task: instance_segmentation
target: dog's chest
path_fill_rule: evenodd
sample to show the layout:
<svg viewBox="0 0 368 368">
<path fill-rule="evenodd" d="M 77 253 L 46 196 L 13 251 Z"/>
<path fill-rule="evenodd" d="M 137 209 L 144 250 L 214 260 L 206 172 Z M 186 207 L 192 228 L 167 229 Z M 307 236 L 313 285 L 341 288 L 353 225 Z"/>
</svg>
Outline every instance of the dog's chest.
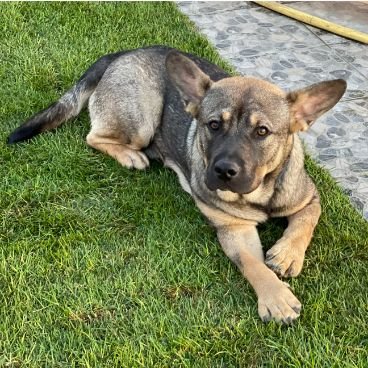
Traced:
<svg viewBox="0 0 368 368">
<path fill-rule="evenodd" d="M 220 200 L 216 200 L 218 206 L 221 207 L 228 212 L 228 213 L 244 219 L 259 222 L 263 222 L 267 220 L 268 216 L 268 205 L 272 196 L 272 190 L 264 185 L 262 185 L 250 194 L 240 194 L 227 191 L 219 191 L 215 192 Z"/>
</svg>

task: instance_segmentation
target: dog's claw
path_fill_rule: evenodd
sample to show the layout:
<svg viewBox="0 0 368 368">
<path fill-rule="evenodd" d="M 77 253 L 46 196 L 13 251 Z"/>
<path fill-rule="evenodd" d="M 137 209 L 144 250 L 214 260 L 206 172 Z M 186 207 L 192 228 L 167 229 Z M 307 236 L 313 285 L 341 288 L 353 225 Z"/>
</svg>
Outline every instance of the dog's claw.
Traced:
<svg viewBox="0 0 368 368">
<path fill-rule="evenodd" d="M 269 261 L 267 261 L 265 262 L 267 266 L 271 269 L 278 275 L 282 276 L 282 272 L 279 266 L 274 264 Z"/>
<path fill-rule="evenodd" d="M 272 260 L 276 255 L 274 254 L 270 254 L 268 253 L 267 252 L 265 261 L 267 262 Z"/>
<path fill-rule="evenodd" d="M 287 270 L 284 275 L 284 277 L 291 277 L 295 274 L 293 266 L 294 265 L 294 261 L 293 261 L 290 266 Z"/>
<path fill-rule="evenodd" d="M 296 313 L 299 315 L 301 311 L 301 306 L 295 306 L 297 307 L 293 307 L 293 309 L 295 312 Z"/>
<path fill-rule="evenodd" d="M 270 310 L 266 307 L 263 308 L 259 307 L 259 314 L 261 318 L 262 322 L 268 323 L 271 319 L 271 314 Z"/>
<path fill-rule="evenodd" d="M 283 322 L 286 324 L 291 324 L 293 320 L 292 321 L 291 317 L 287 317 L 285 321 Z"/>
</svg>

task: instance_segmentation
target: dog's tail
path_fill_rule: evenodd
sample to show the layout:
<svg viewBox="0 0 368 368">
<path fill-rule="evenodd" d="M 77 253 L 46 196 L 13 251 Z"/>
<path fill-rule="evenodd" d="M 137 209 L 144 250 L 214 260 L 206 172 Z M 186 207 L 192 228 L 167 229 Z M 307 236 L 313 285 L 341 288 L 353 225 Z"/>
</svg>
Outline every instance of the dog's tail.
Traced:
<svg viewBox="0 0 368 368">
<path fill-rule="evenodd" d="M 28 140 L 42 132 L 50 130 L 59 126 L 67 120 L 78 115 L 86 103 L 98 84 L 107 68 L 111 63 L 125 52 L 110 54 L 104 56 L 99 59 L 87 70 L 73 87 L 69 90 L 56 102 L 52 104 L 47 108 L 36 114 L 12 132 L 8 138 L 7 143 L 10 144 Z"/>
</svg>

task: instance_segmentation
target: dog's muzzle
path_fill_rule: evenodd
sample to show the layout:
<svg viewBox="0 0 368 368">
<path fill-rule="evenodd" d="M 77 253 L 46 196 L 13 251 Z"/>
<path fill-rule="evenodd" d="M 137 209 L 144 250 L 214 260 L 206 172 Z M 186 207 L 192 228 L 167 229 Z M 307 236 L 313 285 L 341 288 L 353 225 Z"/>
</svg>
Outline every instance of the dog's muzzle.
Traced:
<svg viewBox="0 0 368 368">
<path fill-rule="evenodd" d="M 243 166 L 237 163 L 236 161 L 224 158 L 212 163 L 207 169 L 206 184 L 209 190 L 214 191 L 218 189 L 225 191 L 229 191 L 240 194 L 246 194 L 252 192 L 260 185 L 261 181 L 251 175 L 247 175 Z"/>
</svg>

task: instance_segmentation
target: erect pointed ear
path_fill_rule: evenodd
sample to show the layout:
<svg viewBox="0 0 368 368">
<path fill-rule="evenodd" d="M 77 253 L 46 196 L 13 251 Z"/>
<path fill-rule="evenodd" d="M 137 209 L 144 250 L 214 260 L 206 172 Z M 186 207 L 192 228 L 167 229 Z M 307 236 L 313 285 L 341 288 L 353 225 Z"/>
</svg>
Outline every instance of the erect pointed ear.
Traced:
<svg viewBox="0 0 368 368">
<path fill-rule="evenodd" d="M 177 88 L 186 106 L 186 111 L 190 113 L 194 116 L 196 116 L 198 112 L 198 108 L 202 99 L 212 83 L 210 77 L 201 70 L 192 60 L 175 50 L 173 50 L 168 53 L 166 60 L 166 66 L 168 74 L 173 83 Z"/>
<path fill-rule="evenodd" d="M 303 89 L 289 93 L 287 96 L 290 111 L 291 121 L 290 129 L 292 133 L 299 131 L 305 131 L 311 126 L 316 119 L 329 110 L 338 102 L 344 93 L 347 85 L 345 80 L 340 79 L 335 80 L 326 81 L 312 85 Z"/>
</svg>

